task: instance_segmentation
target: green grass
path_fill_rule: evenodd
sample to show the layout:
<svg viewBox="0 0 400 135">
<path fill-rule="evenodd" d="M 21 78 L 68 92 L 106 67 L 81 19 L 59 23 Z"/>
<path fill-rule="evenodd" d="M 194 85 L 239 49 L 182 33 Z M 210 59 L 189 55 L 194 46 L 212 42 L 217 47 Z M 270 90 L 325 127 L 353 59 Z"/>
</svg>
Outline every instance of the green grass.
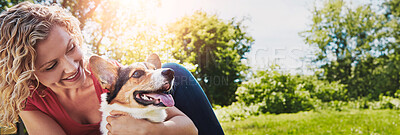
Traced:
<svg viewBox="0 0 400 135">
<path fill-rule="evenodd" d="M 340 112 L 334 111 L 312 112 L 302 112 L 294 114 L 284 114 L 276 115 L 266 114 L 258 116 L 253 116 L 241 121 L 227 122 L 223 122 L 221 123 L 226 135 L 247 134 L 268 135 L 281 134 L 307 134 L 328 135 L 335 134 L 333 135 L 341 134 L 345 135 L 356 134 L 380 134 L 384 135 L 389 134 L 400 134 L 400 112 L 395 110 L 350 110 L 352 111 Z"/>
</svg>

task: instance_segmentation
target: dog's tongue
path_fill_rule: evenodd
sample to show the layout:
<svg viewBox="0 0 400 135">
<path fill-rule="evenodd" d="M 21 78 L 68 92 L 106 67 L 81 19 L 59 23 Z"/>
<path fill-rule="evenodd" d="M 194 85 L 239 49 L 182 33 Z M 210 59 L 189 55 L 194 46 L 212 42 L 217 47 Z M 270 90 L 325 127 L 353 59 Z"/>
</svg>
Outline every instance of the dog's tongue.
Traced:
<svg viewBox="0 0 400 135">
<path fill-rule="evenodd" d="M 153 93 L 149 94 L 145 94 L 155 99 L 160 99 L 160 103 L 161 101 L 165 106 L 170 107 L 174 106 L 174 101 L 172 96 L 170 95 L 172 94 L 158 94 Z"/>
</svg>

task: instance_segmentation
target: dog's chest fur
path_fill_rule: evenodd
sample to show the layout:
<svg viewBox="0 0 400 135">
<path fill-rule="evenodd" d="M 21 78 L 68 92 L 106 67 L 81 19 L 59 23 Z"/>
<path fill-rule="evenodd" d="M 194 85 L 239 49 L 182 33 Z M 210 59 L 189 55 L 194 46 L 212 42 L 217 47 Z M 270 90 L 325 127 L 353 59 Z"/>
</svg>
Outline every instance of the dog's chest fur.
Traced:
<svg viewBox="0 0 400 135">
<path fill-rule="evenodd" d="M 108 94 L 104 92 L 101 96 L 101 105 L 100 110 L 102 113 L 102 120 L 100 124 L 100 129 L 103 134 L 103 135 L 107 135 L 108 131 L 106 128 L 107 123 L 106 118 L 111 115 L 110 114 L 111 111 L 114 110 L 125 112 L 129 113 L 132 117 L 139 119 L 146 119 L 152 122 L 163 122 L 167 116 L 165 108 L 156 107 L 138 108 L 130 108 L 126 107 L 116 104 L 108 104 L 107 99 Z"/>
</svg>

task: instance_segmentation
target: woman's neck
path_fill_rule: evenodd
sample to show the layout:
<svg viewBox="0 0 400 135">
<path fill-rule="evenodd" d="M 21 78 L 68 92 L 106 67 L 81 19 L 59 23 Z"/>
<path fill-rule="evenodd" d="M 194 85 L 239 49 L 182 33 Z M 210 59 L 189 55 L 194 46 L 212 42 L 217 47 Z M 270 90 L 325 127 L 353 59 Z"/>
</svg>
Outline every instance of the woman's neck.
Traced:
<svg viewBox="0 0 400 135">
<path fill-rule="evenodd" d="M 90 73 L 85 71 L 85 77 L 84 81 L 81 86 L 82 87 L 74 88 L 51 88 L 56 95 L 61 98 L 74 99 L 80 96 L 86 95 L 83 93 L 86 93 L 90 89 L 93 84 L 93 80 L 90 74 Z"/>
</svg>

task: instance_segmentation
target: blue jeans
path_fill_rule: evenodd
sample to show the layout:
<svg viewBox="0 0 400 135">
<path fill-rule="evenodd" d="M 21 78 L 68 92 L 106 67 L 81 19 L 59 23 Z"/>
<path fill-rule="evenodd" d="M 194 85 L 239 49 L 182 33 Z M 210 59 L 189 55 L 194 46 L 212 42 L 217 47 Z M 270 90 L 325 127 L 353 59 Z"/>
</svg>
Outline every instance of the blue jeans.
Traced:
<svg viewBox="0 0 400 135">
<path fill-rule="evenodd" d="M 175 72 L 175 79 L 172 94 L 174 98 L 175 102 L 175 106 L 189 117 L 194 123 L 198 130 L 199 135 L 219 135 L 224 134 L 221 126 L 213 111 L 212 107 L 205 94 L 201 87 L 197 81 L 193 76 L 187 69 L 180 65 L 175 63 L 167 63 L 163 64 L 162 68 L 172 68 Z"/>
</svg>

